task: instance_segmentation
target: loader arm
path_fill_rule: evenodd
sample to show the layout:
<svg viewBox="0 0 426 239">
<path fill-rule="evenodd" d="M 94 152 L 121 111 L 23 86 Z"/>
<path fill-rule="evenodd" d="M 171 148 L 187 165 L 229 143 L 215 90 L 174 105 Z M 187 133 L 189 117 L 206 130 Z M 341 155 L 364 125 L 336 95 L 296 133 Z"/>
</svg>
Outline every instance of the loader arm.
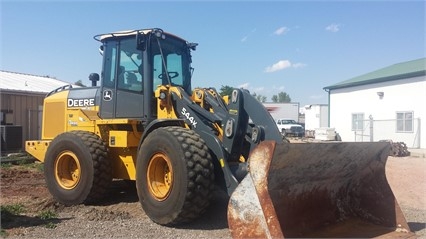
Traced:
<svg viewBox="0 0 426 239">
<path fill-rule="evenodd" d="M 214 89 L 203 89 L 204 98 L 202 103 L 211 107 L 211 111 L 194 102 L 190 96 L 180 87 L 177 91 L 170 91 L 173 104 L 178 118 L 184 119 L 189 128 L 195 131 L 205 140 L 207 145 L 214 155 L 217 160 L 217 166 L 220 166 L 225 183 L 225 190 L 230 196 L 247 173 L 247 162 L 245 162 L 251 150 L 262 141 L 266 139 L 280 141 L 282 140 L 274 121 L 262 104 L 259 102 L 245 90 L 237 89 L 233 91 L 231 99 L 228 105 L 225 104 Z"/>
</svg>

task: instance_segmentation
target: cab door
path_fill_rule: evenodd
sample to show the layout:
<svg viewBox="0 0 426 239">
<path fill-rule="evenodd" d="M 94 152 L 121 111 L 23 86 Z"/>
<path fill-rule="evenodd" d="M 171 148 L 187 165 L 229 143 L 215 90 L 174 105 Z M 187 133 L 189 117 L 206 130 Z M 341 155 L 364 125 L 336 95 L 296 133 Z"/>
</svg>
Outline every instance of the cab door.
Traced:
<svg viewBox="0 0 426 239">
<path fill-rule="evenodd" d="M 104 59 L 102 86 L 101 108 L 100 112 L 101 118 L 135 118 L 139 119 L 144 116 L 143 99 L 143 92 L 142 61 L 142 52 L 136 49 L 135 37 L 125 39 L 109 41 L 104 44 Z"/>
</svg>

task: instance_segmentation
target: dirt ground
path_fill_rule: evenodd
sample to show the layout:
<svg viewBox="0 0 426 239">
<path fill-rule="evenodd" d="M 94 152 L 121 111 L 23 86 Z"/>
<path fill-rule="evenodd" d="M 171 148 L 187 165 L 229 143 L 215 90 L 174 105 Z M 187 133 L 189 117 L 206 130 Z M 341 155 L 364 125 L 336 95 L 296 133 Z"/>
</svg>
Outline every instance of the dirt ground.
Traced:
<svg viewBox="0 0 426 239">
<path fill-rule="evenodd" d="M 99 205 L 81 205 L 69 207 L 64 207 L 53 200 L 46 187 L 40 165 L 29 165 L 1 167 L 1 203 L 2 207 L 10 205 L 20 205 L 23 209 L 19 216 L 2 215 L 2 237 L 11 238 L 146 238 L 231 238 L 228 228 L 226 214 L 227 200 L 226 196 L 218 194 L 208 211 L 203 217 L 188 225 L 177 228 L 166 227 L 155 224 L 144 214 L 139 203 L 135 189 L 121 181 L 115 181 L 104 201 Z M 399 158 L 389 157 L 386 170 L 389 183 L 404 213 L 411 230 L 420 238 L 426 238 L 426 158 L 405 157 Z M 42 215 L 52 215 L 49 217 L 42 217 Z"/>
</svg>

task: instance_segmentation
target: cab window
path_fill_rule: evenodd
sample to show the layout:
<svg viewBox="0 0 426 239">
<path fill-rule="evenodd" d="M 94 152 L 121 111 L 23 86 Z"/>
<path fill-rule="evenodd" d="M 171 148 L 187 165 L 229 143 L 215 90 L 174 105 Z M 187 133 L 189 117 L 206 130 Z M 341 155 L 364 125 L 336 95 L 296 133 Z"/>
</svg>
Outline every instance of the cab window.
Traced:
<svg viewBox="0 0 426 239">
<path fill-rule="evenodd" d="M 104 70 L 102 74 L 103 79 L 102 82 L 103 86 L 109 88 L 115 88 L 115 80 L 116 72 L 115 72 L 117 60 L 117 46 L 116 42 L 106 42 L 103 47 L 104 47 L 105 51 L 103 52 L 104 56 Z"/>
<path fill-rule="evenodd" d="M 120 41 L 120 48 L 118 70 L 117 74 L 118 78 L 118 84 L 117 88 L 121 90 L 125 90 L 137 92 L 142 92 L 142 53 L 135 48 L 135 42 L 133 38 L 131 39 L 127 39 Z"/>
<path fill-rule="evenodd" d="M 154 44 L 152 44 L 153 66 L 153 90 L 155 91 L 158 85 L 165 85 L 169 84 L 182 87 L 188 94 L 191 94 L 190 56 L 189 51 L 185 42 L 170 37 L 166 37 L 168 38 L 160 40 L 158 39 L 154 39 Z"/>
</svg>

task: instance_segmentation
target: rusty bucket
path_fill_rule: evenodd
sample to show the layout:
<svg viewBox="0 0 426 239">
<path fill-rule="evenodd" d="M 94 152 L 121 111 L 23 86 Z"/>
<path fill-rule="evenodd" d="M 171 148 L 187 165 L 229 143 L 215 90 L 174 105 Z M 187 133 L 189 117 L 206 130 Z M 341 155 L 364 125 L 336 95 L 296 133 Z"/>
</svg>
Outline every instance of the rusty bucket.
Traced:
<svg viewBox="0 0 426 239">
<path fill-rule="evenodd" d="M 228 224 L 233 238 L 250 238 L 319 237 L 323 238 L 378 237 L 406 238 L 415 236 L 409 229 L 405 218 L 386 179 L 385 166 L 390 147 L 387 142 L 367 142 L 347 143 L 343 142 L 307 143 L 293 144 L 264 141 L 249 156 L 249 172 L 231 196 L 228 208 Z"/>
</svg>

